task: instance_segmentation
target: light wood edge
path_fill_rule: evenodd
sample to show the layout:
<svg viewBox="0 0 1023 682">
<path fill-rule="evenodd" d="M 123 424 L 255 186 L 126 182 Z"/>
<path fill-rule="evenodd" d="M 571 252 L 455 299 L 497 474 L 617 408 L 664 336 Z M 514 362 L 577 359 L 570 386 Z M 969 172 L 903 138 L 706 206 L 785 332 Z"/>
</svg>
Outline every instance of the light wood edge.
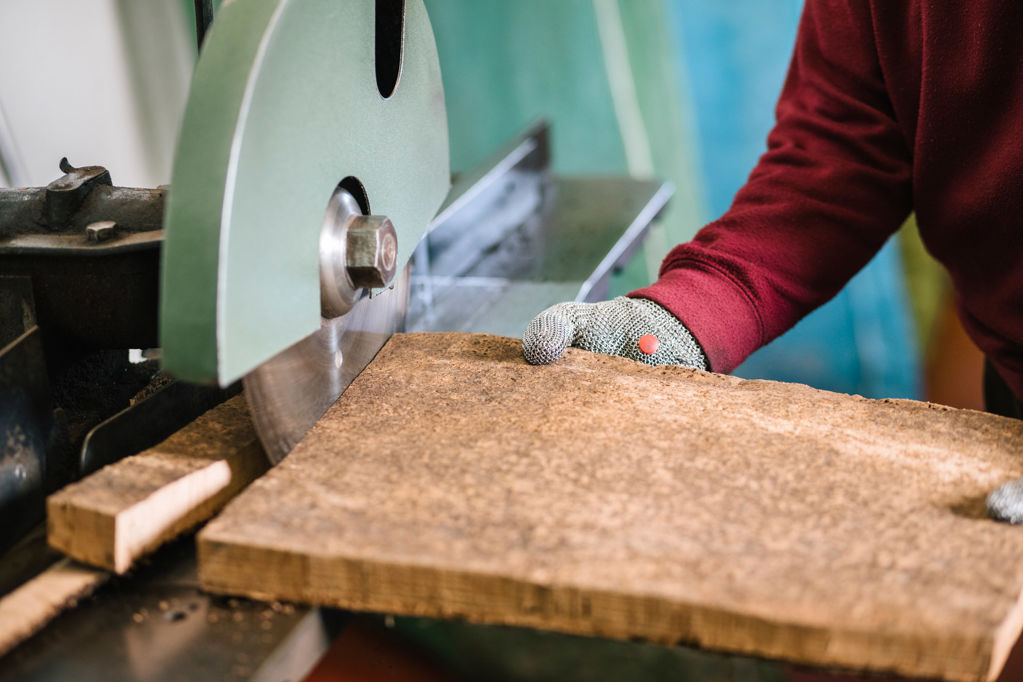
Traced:
<svg viewBox="0 0 1023 682">
<path fill-rule="evenodd" d="M 116 519 L 110 514 L 76 505 L 58 493 L 47 498 L 46 512 L 47 542 L 51 547 L 86 564 L 108 570 L 115 571 L 114 543 Z"/>
<path fill-rule="evenodd" d="M 66 558 L 60 560 L 38 575 L 12 591 L 0 599 L 0 657 L 37 632 L 55 617 L 68 608 L 75 606 L 78 600 L 89 595 L 110 577 L 109 573 L 75 563 Z"/>
<path fill-rule="evenodd" d="M 996 681 L 1003 669 L 1009 657 L 1023 630 L 1023 591 L 1017 601 L 996 632 L 992 644 L 991 664 L 986 678 L 988 682 Z"/>
<path fill-rule="evenodd" d="M 858 671 L 870 660 L 870 672 L 967 682 L 985 682 L 1005 663 L 994 660 L 992 635 L 944 633 L 925 638 L 895 631 L 830 630 L 818 626 L 756 618 L 694 603 L 673 602 L 656 595 L 625 595 L 604 590 L 587 590 L 572 586 L 542 585 L 500 576 L 428 566 L 415 566 L 347 557 L 305 557 L 268 547 L 254 547 L 217 539 L 208 527 L 197 536 L 200 586 L 208 592 L 271 601 L 288 601 L 357 610 L 425 617 L 462 619 L 481 624 L 508 625 L 615 639 L 637 639 L 666 646 L 686 645 L 819 667 Z"/>
<path fill-rule="evenodd" d="M 143 500 L 113 513 L 89 507 L 87 501 L 55 495 L 47 499 L 47 514 L 48 542 L 50 546 L 84 563 L 122 574 L 128 571 L 135 561 L 211 517 L 242 489 L 267 470 L 266 458 L 257 440 L 253 439 L 232 455 L 213 462 L 155 490 Z M 149 450 L 133 457 L 145 457 Z"/>
</svg>

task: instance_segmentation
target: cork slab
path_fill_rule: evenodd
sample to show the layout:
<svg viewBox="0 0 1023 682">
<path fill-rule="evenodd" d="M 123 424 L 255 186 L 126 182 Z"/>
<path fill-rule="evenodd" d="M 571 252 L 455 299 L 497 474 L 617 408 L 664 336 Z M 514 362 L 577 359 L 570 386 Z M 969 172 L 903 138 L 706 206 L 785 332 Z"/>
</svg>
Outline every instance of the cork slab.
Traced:
<svg viewBox="0 0 1023 682">
<path fill-rule="evenodd" d="M 554 366 L 532 367 L 523 362 L 518 340 L 483 335 L 416 334 L 396 336 L 284 462 L 235 499 L 199 535 L 200 581 L 210 591 L 369 610 L 526 626 L 591 635 L 689 644 L 810 664 L 954 680 L 994 679 L 1023 624 L 1023 530 L 985 519 L 982 500 L 990 488 L 1023 474 L 1023 422 L 909 401 L 874 401 L 775 382 L 751 381 L 680 368 L 651 368 L 626 360 L 571 350 Z"/>
</svg>

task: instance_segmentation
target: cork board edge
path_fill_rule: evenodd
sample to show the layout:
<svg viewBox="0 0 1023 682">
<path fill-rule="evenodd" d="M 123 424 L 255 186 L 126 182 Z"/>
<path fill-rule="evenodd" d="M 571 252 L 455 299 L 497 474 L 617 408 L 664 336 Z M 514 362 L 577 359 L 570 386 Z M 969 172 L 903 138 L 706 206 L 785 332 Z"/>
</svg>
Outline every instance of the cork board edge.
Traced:
<svg viewBox="0 0 1023 682">
<path fill-rule="evenodd" d="M 66 609 L 74 607 L 79 600 L 90 595 L 111 576 L 107 572 L 77 564 L 66 558 L 61 560 L 24 584 L 0 598 L 0 656 L 4 655 L 36 633 Z"/>
<path fill-rule="evenodd" d="M 830 669 L 863 673 L 863 660 L 871 660 L 870 673 L 902 675 L 960 682 L 989 682 L 999 675 L 1023 620 L 1023 600 L 997 634 L 964 635 L 940 633 L 943 647 L 936 647 L 934 640 L 907 633 L 827 629 L 813 624 L 787 623 L 655 595 L 627 594 L 563 585 L 537 583 L 507 576 L 441 567 L 384 562 L 352 556 L 302 556 L 278 549 L 220 540 L 206 528 L 197 535 L 200 588 L 206 592 L 266 601 L 286 601 L 351 610 L 468 621 L 476 624 L 522 627 L 593 637 L 644 642 L 665 646 L 688 646 Z M 434 595 L 416 594 L 416 587 L 424 587 Z M 948 655 L 950 649 L 962 652 L 963 656 Z M 459 594 L 470 599 L 458 603 Z"/>
<path fill-rule="evenodd" d="M 115 559 L 113 569 L 118 575 L 127 572 L 136 561 L 167 543 L 195 528 L 216 514 L 234 497 L 268 468 L 259 442 L 251 442 L 232 456 L 212 462 L 154 491 L 145 499 L 120 511 L 115 517 L 111 551 Z M 154 519 L 159 521 L 159 525 L 151 529 Z M 176 499 L 184 499 L 185 503 L 176 503 Z"/>
<path fill-rule="evenodd" d="M 1005 666 L 1014 647 L 1023 632 L 1023 592 L 1021 592 L 1016 602 L 994 635 L 992 644 L 991 665 L 987 674 L 986 681 L 991 682 L 997 680 Z"/>
<path fill-rule="evenodd" d="M 78 561 L 99 568 L 116 572 L 115 550 L 116 524 L 115 516 L 99 510 L 76 506 L 68 498 L 58 495 L 52 495 L 47 500 L 46 508 L 47 542 L 49 546 Z"/>
</svg>

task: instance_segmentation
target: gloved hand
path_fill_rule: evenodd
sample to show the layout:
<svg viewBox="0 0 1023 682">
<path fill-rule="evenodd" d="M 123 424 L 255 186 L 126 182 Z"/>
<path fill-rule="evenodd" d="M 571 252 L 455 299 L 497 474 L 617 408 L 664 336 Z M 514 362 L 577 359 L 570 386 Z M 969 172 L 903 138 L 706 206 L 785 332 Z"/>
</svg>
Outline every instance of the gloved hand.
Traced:
<svg viewBox="0 0 1023 682">
<path fill-rule="evenodd" d="M 1023 477 L 1002 485 L 989 494 L 986 501 L 988 513 L 993 519 L 1013 524 L 1023 524 Z"/>
<path fill-rule="evenodd" d="M 704 369 L 708 368 L 706 359 L 697 342 L 685 326 L 669 311 L 650 300 L 618 297 L 612 300 L 593 304 L 569 302 L 557 304 L 543 311 L 529 324 L 522 338 L 524 357 L 531 365 L 549 364 L 557 360 L 569 345 L 594 352 L 624 357 L 651 365 L 677 365 Z"/>
</svg>

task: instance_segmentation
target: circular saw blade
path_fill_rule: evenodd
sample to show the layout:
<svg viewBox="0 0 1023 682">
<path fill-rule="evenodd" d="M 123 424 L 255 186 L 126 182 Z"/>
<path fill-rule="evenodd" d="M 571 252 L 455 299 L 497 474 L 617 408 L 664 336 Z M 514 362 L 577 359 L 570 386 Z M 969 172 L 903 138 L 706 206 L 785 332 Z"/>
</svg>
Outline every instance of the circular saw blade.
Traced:
<svg viewBox="0 0 1023 682">
<path fill-rule="evenodd" d="M 243 380 L 244 391 L 256 430 L 271 463 L 276 464 L 290 451 L 369 363 L 391 335 L 403 329 L 408 306 L 409 288 L 409 269 L 407 265 L 396 279 L 392 288 L 372 297 L 364 295 L 346 315 L 330 320 L 322 320 L 320 329 L 281 352 L 245 376 Z"/>
<path fill-rule="evenodd" d="M 177 378 L 200 383 L 230 384 L 318 329 L 320 321 L 319 239 L 324 208 L 333 188 L 350 177 L 364 188 L 370 212 L 390 219 L 397 234 L 397 263 L 405 264 L 446 195 L 450 182 L 447 125 L 438 54 L 423 0 L 384 2 L 321 0 L 248 0 L 223 5 L 206 38 L 192 82 L 177 149 L 165 220 L 160 313 L 160 329 L 164 368 Z M 393 76 L 382 85 L 381 73 Z"/>
</svg>

